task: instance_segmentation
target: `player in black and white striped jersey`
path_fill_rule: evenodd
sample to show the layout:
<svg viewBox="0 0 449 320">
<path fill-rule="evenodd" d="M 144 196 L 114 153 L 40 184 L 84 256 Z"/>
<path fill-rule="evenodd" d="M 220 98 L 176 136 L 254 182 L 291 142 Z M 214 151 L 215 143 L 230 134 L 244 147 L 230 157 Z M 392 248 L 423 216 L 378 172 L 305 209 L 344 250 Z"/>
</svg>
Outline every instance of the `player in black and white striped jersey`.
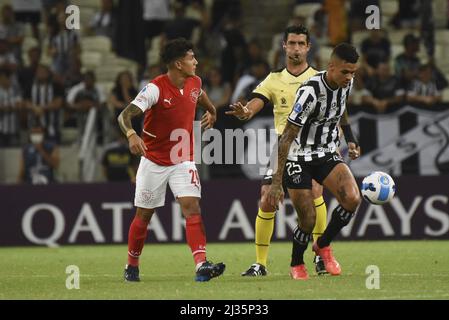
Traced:
<svg viewBox="0 0 449 320">
<path fill-rule="evenodd" d="M 293 109 L 288 118 L 288 121 L 303 128 L 295 139 L 289 154 L 289 159 L 294 160 L 309 161 L 316 160 L 323 157 L 329 153 L 333 153 L 337 150 L 339 142 L 338 135 L 338 123 L 344 112 L 346 101 L 352 86 L 353 80 L 349 81 L 344 88 L 339 88 L 335 90 L 330 88 L 325 79 L 326 72 L 322 71 L 312 77 L 298 89 L 297 95 Z"/>
<path fill-rule="evenodd" d="M 285 168 L 273 174 L 273 180 L 268 197 L 271 204 L 277 206 L 279 201 L 283 199 L 282 180 L 286 186 L 293 203 L 298 214 L 298 225 L 294 232 L 294 236 L 291 266 L 291 273 L 294 278 L 305 280 L 308 276 L 304 263 L 303 256 L 311 237 L 311 233 L 315 223 L 316 214 L 311 190 L 313 178 L 328 189 L 338 200 L 339 206 L 333 211 L 331 220 L 323 234 L 313 245 L 314 251 L 322 257 L 327 271 L 333 275 L 341 274 L 341 267 L 333 256 L 330 243 L 345 225 L 347 225 L 361 202 L 360 193 L 356 182 L 349 168 L 345 163 L 338 152 L 339 140 L 339 131 L 338 126 L 346 108 L 346 101 L 351 89 L 354 75 L 357 69 L 358 54 L 352 45 L 342 43 L 334 48 L 327 70 L 319 73 L 311 78 L 299 88 L 296 99 L 279 143 L 277 168 Z M 356 158 L 360 150 L 351 132 L 345 132 L 345 138 L 348 144 L 350 158 Z"/>
</svg>

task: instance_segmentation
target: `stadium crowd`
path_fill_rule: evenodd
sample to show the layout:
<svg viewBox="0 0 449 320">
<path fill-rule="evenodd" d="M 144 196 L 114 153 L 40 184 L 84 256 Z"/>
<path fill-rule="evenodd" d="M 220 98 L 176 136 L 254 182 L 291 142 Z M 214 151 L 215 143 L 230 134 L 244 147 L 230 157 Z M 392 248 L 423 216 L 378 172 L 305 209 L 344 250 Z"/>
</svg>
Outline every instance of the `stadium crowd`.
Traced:
<svg viewBox="0 0 449 320">
<path fill-rule="evenodd" d="M 256 86 L 273 69 L 283 67 L 282 40 L 281 28 L 274 31 L 269 44 L 259 35 L 245 32 L 246 21 L 242 11 L 243 1 L 235 0 L 144 0 L 140 1 L 110 0 L 46 0 L 37 1 L 1 0 L 0 47 L 0 147 L 21 147 L 27 144 L 35 127 L 43 127 L 48 150 L 57 150 L 57 146 L 81 142 L 90 109 L 97 109 L 97 144 L 103 147 L 104 155 L 97 161 L 104 166 L 105 177 L 109 180 L 133 180 L 136 163 L 126 149 L 126 143 L 116 131 L 116 117 L 146 84 L 152 78 L 165 71 L 157 53 L 167 40 L 182 37 L 189 39 L 194 43 L 200 62 L 197 71 L 210 98 L 218 109 L 217 127 L 238 127 L 236 120 L 224 115 L 224 109 L 232 102 L 245 101 Z M 285 25 L 304 24 L 310 29 L 312 45 L 308 63 L 320 70 L 324 69 L 333 46 L 343 41 L 351 42 L 356 45 L 362 57 L 361 66 L 355 78 L 355 84 L 350 103 L 350 110 L 367 110 L 374 113 L 383 113 L 406 104 L 418 104 L 429 108 L 449 98 L 447 94 L 449 67 L 441 58 L 449 46 L 449 25 L 436 25 L 431 18 L 431 0 L 397 0 L 397 11 L 392 13 L 386 1 L 374 0 L 332 0 L 304 1 L 289 1 L 294 8 L 290 19 L 284 19 Z M 367 4 L 380 7 L 382 20 L 381 29 L 367 30 L 365 24 Z M 81 30 L 67 29 L 66 22 L 70 15 L 65 9 L 72 3 L 80 7 Z M 133 127 L 139 132 L 143 124 L 137 120 Z M 437 2 L 449 7 L 449 0 L 442 0 Z M 261 115 L 271 112 L 268 107 Z M 30 165 L 37 165 L 35 158 Z M 53 170 L 58 168 L 55 160 Z"/>
</svg>

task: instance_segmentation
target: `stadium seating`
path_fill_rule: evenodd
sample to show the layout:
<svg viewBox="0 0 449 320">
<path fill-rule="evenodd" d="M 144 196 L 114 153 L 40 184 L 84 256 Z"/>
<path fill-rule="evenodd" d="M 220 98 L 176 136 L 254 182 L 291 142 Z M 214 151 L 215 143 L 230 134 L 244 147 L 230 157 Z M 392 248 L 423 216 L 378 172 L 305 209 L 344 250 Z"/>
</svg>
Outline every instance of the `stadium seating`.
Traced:
<svg viewBox="0 0 449 320">
<path fill-rule="evenodd" d="M 88 51 L 84 50 L 81 54 L 81 61 L 84 69 L 91 69 L 95 68 L 99 65 L 101 64 L 103 56 L 101 52 Z"/>
<path fill-rule="evenodd" d="M 81 46 L 83 51 L 91 51 L 105 53 L 111 52 L 112 48 L 112 44 L 110 39 L 108 37 L 102 36 L 91 36 L 89 37 L 82 37 L 81 40 Z"/>
</svg>

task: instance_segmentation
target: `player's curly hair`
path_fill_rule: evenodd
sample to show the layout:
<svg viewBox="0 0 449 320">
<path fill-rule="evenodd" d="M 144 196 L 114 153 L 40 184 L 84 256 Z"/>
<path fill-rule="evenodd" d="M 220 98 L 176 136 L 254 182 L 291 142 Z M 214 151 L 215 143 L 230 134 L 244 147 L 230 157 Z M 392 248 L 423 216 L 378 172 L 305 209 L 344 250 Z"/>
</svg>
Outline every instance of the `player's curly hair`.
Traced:
<svg viewBox="0 0 449 320">
<path fill-rule="evenodd" d="M 164 64 L 169 64 L 175 60 L 184 57 L 189 50 L 193 50 L 193 44 L 189 41 L 184 38 L 178 38 L 167 42 L 163 48 L 160 55 L 161 59 Z"/>
<path fill-rule="evenodd" d="M 346 43 L 340 43 L 334 48 L 331 57 L 336 56 L 342 60 L 346 61 L 350 63 L 357 63 L 359 56 L 356 49 L 353 45 Z"/>
<path fill-rule="evenodd" d="M 308 29 L 305 26 L 301 25 L 291 25 L 286 28 L 284 32 L 283 41 L 286 42 L 288 37 L 288 34 L 292 33 L 297 34 L 303 34 L 306 36 L 306 40 L 308 44 L 310 42 L 310 38 Z"/>
</svg>

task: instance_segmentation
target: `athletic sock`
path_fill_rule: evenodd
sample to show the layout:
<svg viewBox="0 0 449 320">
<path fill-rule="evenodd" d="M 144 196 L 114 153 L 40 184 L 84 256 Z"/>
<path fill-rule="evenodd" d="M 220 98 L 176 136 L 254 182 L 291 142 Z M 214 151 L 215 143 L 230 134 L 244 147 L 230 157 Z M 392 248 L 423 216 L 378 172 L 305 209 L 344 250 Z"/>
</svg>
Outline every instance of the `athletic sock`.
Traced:
<svg viewBox="0 0 449 320">
<path fill-rule="evenodd" d="M 256 219 L 255 228 L 256 236 L 255 234 L 256 256 L 256 262 L 266 267 L 270 243 L 273 232 L 274 226 L 274 222 L 275 212 L 264 212 L 259 207 L 258 213 Z"/>
<path fill-rule="evenodd" d="M 326 228 L 327 224 L 327 210 L 326 205 L 322 196 L 321 197 L 314 199 L 315 208 L 316 212 L 316 222 L 313 231 L 312 230 L 313 240 L 316 241 L 323 234 Z"/>
<path fill-rule="evenodd" d="M 322 236 L 318 238 L 317 243 L 320 248 L 322 248 L 330 245 L 331 241 L 333 240 L 343 227 L 347 225 L 350 221 L 354 214 L 354 213 L 350 212 L 346 210 L 339 204 L 332 213 L 332 218 Z"/>
<path fill-rule="evenodd" d="M 142 252 L 147 235 L 147 230 L 148 222 L 144 220 L 137 216 L 135 216 L 131 224 L 129 229 L 128 240 L 128 265 L 135 266 L 139 266 L 139 258 Z"/>
<path fill-rule="evenodd" d="M 200 214 L 193 214 L 186 218 L 186 239 L 192 253 L 194 261 L 196 266 L 200 265 L 202 262 L 206 261 L 206 236 L 202 218 Z"/>
<path fill-rule="evenodd" d="M 293 235 L 293 239 L 291 264 L 292 267 L 295 266 L 299 265 L 304 264 L 304 253 L 307 248 L 308 244 L 308 243 L 312 237 L 311 234 L 307 233 L 302 230 L 297 226 L 294 231 Z"/>
</svg>

